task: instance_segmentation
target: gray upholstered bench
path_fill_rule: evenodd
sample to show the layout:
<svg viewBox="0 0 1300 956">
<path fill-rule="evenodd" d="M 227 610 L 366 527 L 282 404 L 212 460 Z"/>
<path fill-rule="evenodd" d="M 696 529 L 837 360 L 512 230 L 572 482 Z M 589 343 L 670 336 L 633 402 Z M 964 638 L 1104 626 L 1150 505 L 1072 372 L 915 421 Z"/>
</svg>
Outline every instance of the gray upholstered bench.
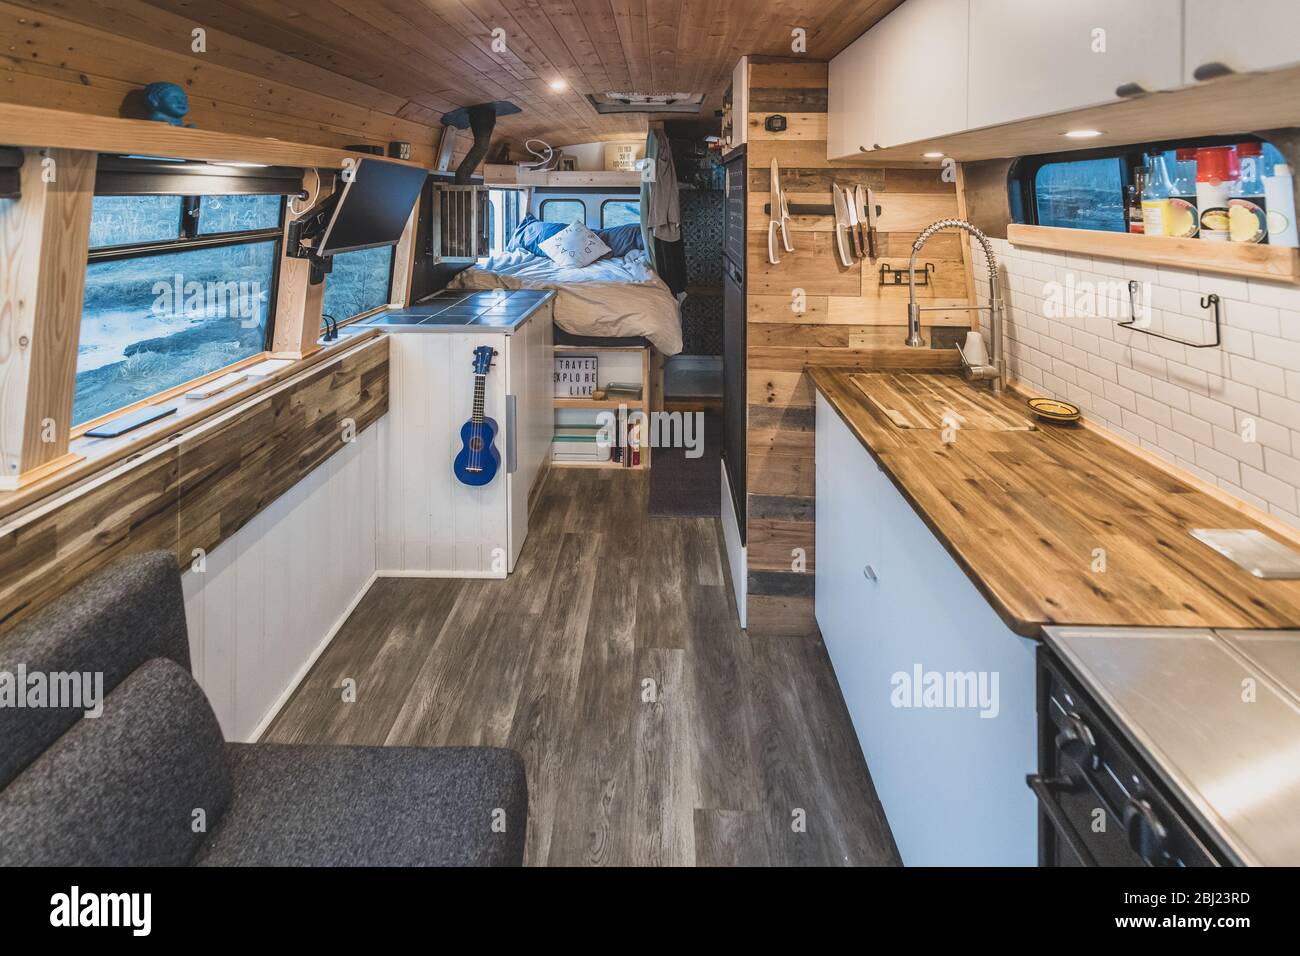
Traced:
<svg viewBox="0 0 1300 956">
<path fill-rule="evenodd" d="M 0 865 L 519 865 L 522 861 L 527 812 L 527 790 L 522 762 L 513 751 L 490 748 L 406 748 L 225 743 L 211 707 L 191 675 L 183 598 L 173 555 L 159 552 L 121 559 L 0 638 L 0 674 L 103 673 L 103 715 L 88 718 L 80 707 L 0 707 Z"/>
</svg>

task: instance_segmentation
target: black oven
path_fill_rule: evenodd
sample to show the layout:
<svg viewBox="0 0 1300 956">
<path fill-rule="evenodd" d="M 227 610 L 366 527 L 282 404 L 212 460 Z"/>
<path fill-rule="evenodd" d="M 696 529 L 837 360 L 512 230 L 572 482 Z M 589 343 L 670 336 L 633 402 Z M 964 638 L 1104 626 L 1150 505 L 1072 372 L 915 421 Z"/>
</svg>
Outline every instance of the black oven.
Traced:
<svg viewBox="0 0 1300 956">
<path fill-rule="evenodd" d="M 1039 646 L 1038 653 L 1038 773 L 1027 778 L 1039 801 L 1039 866 L 1223 866 L 1229 861 L 1142 757 L 1048 648 Z"/>
</svg>

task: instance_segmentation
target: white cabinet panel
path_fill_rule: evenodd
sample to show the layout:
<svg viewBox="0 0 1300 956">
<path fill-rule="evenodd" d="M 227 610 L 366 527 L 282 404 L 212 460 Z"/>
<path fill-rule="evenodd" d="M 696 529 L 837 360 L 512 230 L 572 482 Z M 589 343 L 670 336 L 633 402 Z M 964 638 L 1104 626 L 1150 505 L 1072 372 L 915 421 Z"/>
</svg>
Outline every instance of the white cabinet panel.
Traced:
<svg viewBox="0 0 1300 956">
<path fill-rule="evenodd" d="M 861 154 L 862 148 L 870 149 L 880 140 L 875 128 L 876 110 L 875 50 L 877 46 L 875 31 L 868 31 L 830 61 L 828 87 L 828 159 L 852 158 Z"/>
<path fill-rule="evenodd" d="M 820 394 L 817 399 L 816 615 L 838 681 L 903 862 L 908 865 L 1033 865 L 1036 859 L 1037 809 L 1024 777 L 1036 769 L 1034 645 L 1008 629 Z M 941 680 L 939 707 L 910 688 L 918 671 L 925 680 Z M 956 693 L 973 687 L 977 692 L 966 700 Z"/>
<path fill-rule="evenodd" d="M 520 552 L 527 529 L 527 494 L 550 450 L 551 408 L 551 309 L 547 303 L 511 335 L 492 332 L 401 332 L 390 335 L 390 409 L 383 435 L 383 483 L 377 545 L 381 573 L 439 576 L 504 577 Z M 484 487 L 469 487 L 456 479 L 451 465 L 461 446 L 459 431 L 472 414 L 474 349 L 487 345 L 498 351 L 485 382 L 484 411 L 501 429 L 495 441 L 501 456 L 501 472 Z M 507 394 L 515 394 L 517 459 L 515 473 L 508 473 Z"/>
<path fill-rule="evenodd" d="M 324 462 L 207 555 L 203 570 L 186 569 L 182 577 L 193 673 L 211 703 L 225 737 L 233 741 L 255 740 L 359 601 L 375 570 L 374 521 L 380 425 L 386 416 Z"/>
<path fill-rule="evenodd" d="M 969 0 L 908 0 L 874 27 L 874 85 L 855 91 L 859 97 L 872 97 L 876 140 L 882 148 L 961 131 L 967 127 L 967 89 Z"/>
<path fill-rule="evenodd" d="M 1193 84 L 1197 68 L 1208 64 L 1219 63 L 1236 72 L 1273 69 L 1300 62 L 1300 3 L 1295 0 L 1237 0 L 1230 4 L 1214 0 L 1186 0 L 1184 18 L 1184 82 Z"/>
<path fill-rule="evenodd" d="M 815 612 L 836 671 L 846 676 L 841 680 L 847 702 L 857 698 L 844 687 L 844 679 L 851 683 L 863 672 L 859 667 L 865 643 L 873 629 L 869 617 L 872 583 L 867 569 L 876 550 L 875 503 L 863 477 L 866 469 L 876 470 L 867 453 L 845 427 L 833 428 L 827 418 L 836 414 L 819 395 L 817 404 L 816 551 Z"/>
<path fill-rule="evenodd" d="M 917 141 L 966 128 L 967 30 L 969 0 L 908 0 L 830 61 L 828 100 L 828 155 L 831 159 L 861 156 L 861 146 L 868 150 Z"/>
<path fill-rule="evenodd" d="M 1181 0 L 1087 0 L 979 0 L 970 5 L 969 128 L 977 128 L 1109 102 L 1117 99 L 1118 88 L 1133 83 L 1148 91 L 1171 89 L 1181 84 Z"/>
</svg>

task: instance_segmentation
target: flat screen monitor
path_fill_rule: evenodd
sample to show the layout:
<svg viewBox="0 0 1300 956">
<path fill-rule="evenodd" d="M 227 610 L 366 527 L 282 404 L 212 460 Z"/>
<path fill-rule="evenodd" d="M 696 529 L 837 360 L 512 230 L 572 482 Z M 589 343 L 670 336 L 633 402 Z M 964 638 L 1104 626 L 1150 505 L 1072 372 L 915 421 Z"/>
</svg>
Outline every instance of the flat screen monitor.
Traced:
<svg viewBox="0 0 1300 956">
<path fill-rule="evenodd" d="M 350 180 L 345 181 L 340 197 L 317 249 L 317 255 L 330 256 L 340 253 L 394 244 L 398 242 L 427 178 L 427 171 L 418 167 L 378 160 L 360 159 Z"/>
</svg>

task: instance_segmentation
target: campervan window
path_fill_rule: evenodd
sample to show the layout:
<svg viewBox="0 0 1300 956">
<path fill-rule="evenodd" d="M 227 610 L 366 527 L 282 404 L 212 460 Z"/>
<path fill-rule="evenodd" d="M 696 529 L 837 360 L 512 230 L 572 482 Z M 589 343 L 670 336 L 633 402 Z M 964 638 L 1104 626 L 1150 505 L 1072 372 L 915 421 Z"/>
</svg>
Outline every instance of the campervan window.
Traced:
<svg viewBox="0 0 1300 956">
<path fill-rule="evenodd" d="M 586 223 L 585 203 L 577 199 L 546 199 L 540 203 L 540 220 L 548 222 L 573 223 Z"/>
<path fill-rule="evenodd" d="M 104 177 L 105 182 L 118 183 L 114 195 L 97 195 L 93 199 L 89 257 L 78 350 L 72 425 L 82 425 L 266 350 L 273 318 L 284 204 L 281 193 L 238 195 L 134 195 L 123 183 L 130 172 L 118 161 L 118 178 Z M 205 178 L 191 175 L 182 181 L 200 189 Z M 264 183 L 249 182 L 249 189 L 270 188 Z M 162 187 L 175 192 L 177 178 Z"/>
<path fill-rule="evenodd" d="M 521 189 L 490 189 L 488 193 L 489 200 L 488 209 L 489 221 L 490 253 L 497 254 L 504 252 L 506 244 L 523 218 L 525 209 L 526 192 Z"/>
<path fill-rule="evenodd" d="M 640 222 L 640 199 L 608 199 L 602 202 L 600 209 L 601 228 L 605 229 L 628 224 Z"/>
<path fill-rule="evenodd" d="M 342 322 L 385 305 L 389 302 L 395 246 L 385 246 L 369 249 L 337 254 L 333 258 L 332 271 L 326 276 L 322 310 L 324 315 L 338 322 Z"/>
<path fill-rule="evenodd" d="M 1218 136 L 1026 157 L 1019 160 L 1013 170 L 1011 184 L 1011 208 L 1016 222 L 1047 226 L 1124 232 L 1129 228 L 1125 213 L 1128 187 L 1134 182 L 1133 171 L 1146 165 L 1148 155 L 1161 154 L 1170 177 L 1176 175 L 1176 151 L 1207 146 L 1223 146 L 1256 141 L 1258 137 L 1244 134 L 1239 136 Z M 1262 172 L 1269 175 L 1274 165 L 1286 161 L 1272 143 L 1262 142 Z"/>
</svg>

